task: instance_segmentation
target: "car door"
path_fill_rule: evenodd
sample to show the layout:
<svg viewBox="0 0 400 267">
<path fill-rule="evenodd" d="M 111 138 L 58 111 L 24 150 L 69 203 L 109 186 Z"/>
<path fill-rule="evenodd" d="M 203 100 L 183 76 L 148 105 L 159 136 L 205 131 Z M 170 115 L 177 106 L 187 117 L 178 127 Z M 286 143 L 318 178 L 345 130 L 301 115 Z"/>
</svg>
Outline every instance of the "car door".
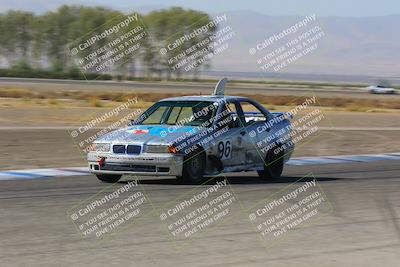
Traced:
<svg viewBox="0 0 400 267">
<path fill-rule="evenodd" d="M 238 167 L 246 164 L 246 158 L 245 151 L 246 153 L 245 130 L 241 119 L 241 115 L 238 113 L 237 104 L 234 102 L 226 102 L 220 112 L 225 113 L 221 118 L 218 123 L 220 129 L 227 129 L 226 132 L 218 137 L 215 142 L 214 147 L 216 156 L 220 159 L 224 167 Z"/>
<path fill-rule="evenodd" d="M 266 153 L 261 149 L 257 145 L 257 143 L 265 139 L 269 134 L 270 129 L 264 129 L 267 121 L 267 114 L 253 103 L 250 101 L 243 100 L 238 102 L 239 114 L 242 114 L 242 119 L 244 127 L 245 133 L 243 136 L 244 142 L 246 145 L 246 164 L 252 164 L 259 165 L 264 163 Z M 260 131 L 261 128 L 264 131 Z"/>
</svg>

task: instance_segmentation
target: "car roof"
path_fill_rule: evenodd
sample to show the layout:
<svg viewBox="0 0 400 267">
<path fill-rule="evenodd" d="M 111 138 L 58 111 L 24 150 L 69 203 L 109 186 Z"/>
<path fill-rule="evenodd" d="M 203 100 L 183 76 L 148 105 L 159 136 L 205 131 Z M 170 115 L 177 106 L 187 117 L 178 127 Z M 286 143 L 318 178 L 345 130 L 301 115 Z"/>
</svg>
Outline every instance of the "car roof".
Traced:
<svg viewBox="0 0 400 267">
<path fill-rule="evenodd" d="M 229 100 L 250 100 L 250 99 L 246 97 L 236 96 L 228 96 L 210 95 L 199 95 L 195 96 L 188 96 L 176 97 L 166 98 L 159 101 L 205 101 L 214 102 L 222 99 Z"/>
</svg>

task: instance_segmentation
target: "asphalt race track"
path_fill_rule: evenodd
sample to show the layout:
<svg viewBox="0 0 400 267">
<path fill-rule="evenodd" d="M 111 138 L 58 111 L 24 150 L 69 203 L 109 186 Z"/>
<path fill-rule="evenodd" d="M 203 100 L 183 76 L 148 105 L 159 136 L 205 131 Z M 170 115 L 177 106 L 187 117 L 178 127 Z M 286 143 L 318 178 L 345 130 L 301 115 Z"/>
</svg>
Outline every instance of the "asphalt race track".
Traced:
<svg viewBox="0 0 400 267">
<path fill-rule="evenodd" d="M 67 212 L 74 206 L 91 197 L 102 190 L 107 190 L 108 185 L 100 183 L 92 176 L 59 177 L 47 179 L 0 181 L 1 240 L 0 245 L 0 266 L 97 266 L 101 265 L 120 266 L 303 266 L 317 265 L 324 266 L 353 266 L 400 266 L 400 161 L 393 160 L 364 163 L 285 167 L 284 178 L 275 182 L 262 181 L 253 173 L 227 176 L 228 183 L 244 207 L 250 206 L 290 185 L 306 175 L 313 174 L 333 209 L 328 213 L 320 214 L 308 222 L 290 230 L 282 240 L 271 240 L 265 243 L 250 223 L 246 213 L 236 215 L 184 241 L 174 241 L 164 229 L 157 212 L 159 207 L 181 195 L 203 186 L 181 185 L 172 180 L 151 179 L 142 181 L 141 185 L 152 203 L 143 217 L 126 229 L 119 231 L 103 242 L 82 240 Z M 129 181 L 125 179 L 117 184 L 123 186 Z"/>
<path fill-rule="evenodd" d="M 38 90 L 91 90 L 102 91 L 106 90 L 125 91 L 143 92 L 147 93 L 150 91 L 160 93 L 178 93 L 197 94 L 201 93 L 206 95 L 211 93 L 215 85 L 210 83 L 182 83 L 170 82 L 166 83 L 142 82 L 126 82 L 104 81 L 85 81 L 67 80 L 45 79 L 23 78 L 3 78 L 0 78 L 0 84 L 5 87 L 10 88 L 14 87 L 19 88 L 28 88 Z M 383 99 L 398 97 L 391 95 L 373 95 L 362 89 L 321 89 L 299 88 L 277 88 L 261 85 L 251 85 L 253 84 L 241 85 L 239 84 L 234 86 L 227 84 L 227 91 L 230 95 L 241 94 L 245 93 L 250 94 L 281 95 L 292 95 L 303 96 L 307 94 L 314 94 L 319 97 L 345 97 Z"/>
</svg>

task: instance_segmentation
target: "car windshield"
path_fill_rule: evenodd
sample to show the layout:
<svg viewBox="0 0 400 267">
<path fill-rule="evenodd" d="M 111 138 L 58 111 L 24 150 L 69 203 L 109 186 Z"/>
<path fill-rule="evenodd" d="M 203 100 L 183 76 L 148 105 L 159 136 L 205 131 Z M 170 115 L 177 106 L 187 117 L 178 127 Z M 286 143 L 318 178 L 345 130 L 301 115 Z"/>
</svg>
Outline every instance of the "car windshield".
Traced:
<svg viewBox="0 0 400 267">
<path fill-rule="evenodd" d="M 201 101 L 165 101 L 157 103 L 147 110 L 144 114 L 144 118 L 139 124 L 146 125 L 153 125 L 157 124 L 188 126 L 195 126 L 210 127 L 214 120 L 216 112 L 218 106 L 213 104 L 215 102 Z"/>
</svg>

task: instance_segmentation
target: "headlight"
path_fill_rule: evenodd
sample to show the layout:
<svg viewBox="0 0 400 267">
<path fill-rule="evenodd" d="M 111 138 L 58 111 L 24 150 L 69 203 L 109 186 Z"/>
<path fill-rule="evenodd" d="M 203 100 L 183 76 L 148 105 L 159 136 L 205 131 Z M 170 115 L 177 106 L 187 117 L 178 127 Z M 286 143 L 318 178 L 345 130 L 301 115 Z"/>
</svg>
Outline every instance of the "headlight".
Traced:
<svg viewBox="0 0 400 267">
<path fill-rule="evenodd" d="M 92 152 L 110 152 L 111 146 L 109 143 L 94 143 L 89 146 L 88 150 Z"/>
<path fill-rule="evenodd" d="M 169 153 L 168 149 L 168 145 L 148 145 L 146 151 L 148 153 Z"/>
</svg>

